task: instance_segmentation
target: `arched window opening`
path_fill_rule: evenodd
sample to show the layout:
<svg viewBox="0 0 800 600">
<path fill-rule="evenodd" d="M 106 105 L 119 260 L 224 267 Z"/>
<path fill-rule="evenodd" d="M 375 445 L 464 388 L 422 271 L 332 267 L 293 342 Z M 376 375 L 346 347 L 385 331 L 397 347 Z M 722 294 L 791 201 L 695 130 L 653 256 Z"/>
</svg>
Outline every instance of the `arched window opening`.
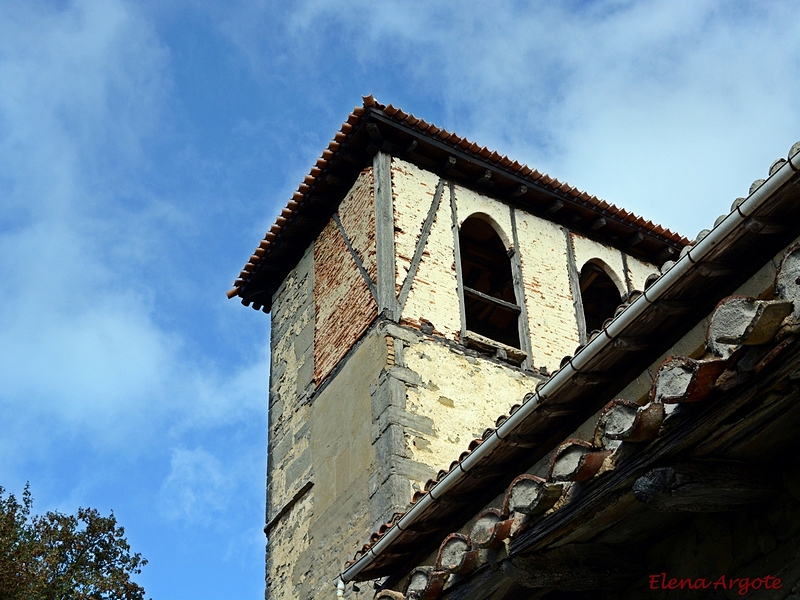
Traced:
<svg viewBox="0 0 800 600">
<path fill-rule="evenodd" d="M 490 224 L 477 217 L 470 217 L 464 221 L 459 232 L 466 324 L 467 330 L 514 348 L 521 349 L 518 326 L 518 317 L 521 311 L 515 294 L 509 253 L 498 234 Z"/>
<path fill-rule="evenodd" d="M 621 302 L 621 298 L 619 290 L 607 273 L 599 266 L 590 262 L 583 266 L 580 275 L 580 288 L 587 333 L 601 329 L 604 321 L 612 316 Z"/>
</svg>

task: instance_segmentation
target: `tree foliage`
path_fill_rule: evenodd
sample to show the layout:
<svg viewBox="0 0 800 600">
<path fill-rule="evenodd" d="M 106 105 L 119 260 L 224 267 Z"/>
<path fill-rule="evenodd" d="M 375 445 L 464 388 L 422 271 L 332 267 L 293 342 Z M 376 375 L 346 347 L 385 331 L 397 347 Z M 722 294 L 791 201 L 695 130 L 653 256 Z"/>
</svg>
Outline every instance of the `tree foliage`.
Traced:
<svg viewBox="0 0 800 600">
<path fill-rule="evenodd" d="M 6 495 L 4 489 L 0 486 L 0 600 L 144 600 L 144 589 L 132 580 L 131 576 L 139 574 L 147 561 L 138 553 L 131 553 L 123 528 L 118 526 L 113 512 L 106 518 L 92 508 L 80 508 L 74 516 L 51 511 L 39 516 L 31 514 L 33 500 L 27 484 L 20 503 L 13 494 Z"/>
</svg>

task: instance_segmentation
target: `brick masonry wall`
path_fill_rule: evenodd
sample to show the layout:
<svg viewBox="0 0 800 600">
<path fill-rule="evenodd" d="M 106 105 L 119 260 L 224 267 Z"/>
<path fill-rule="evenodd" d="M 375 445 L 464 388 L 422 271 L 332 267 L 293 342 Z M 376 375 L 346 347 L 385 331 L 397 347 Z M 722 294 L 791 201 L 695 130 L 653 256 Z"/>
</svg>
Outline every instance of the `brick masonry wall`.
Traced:
<svg viewBox="0 0 800 600">
<path fill-rule="evenodd" d="M 513 247 L 513 241 L 509 206 L 470 189 L 456 185 L 455 192 L 457 203 L 457 216 L 459 228 L 468 217 L 478 215 L 492 223 L 495 230 L 507 248 Z"/>
<path fill-rule="evenodd" d="M 440 201 L 420 263 L 401 317 L 401 322 L 419 327 L 423 319 L 432 322 L 437 332 L 451 340 L 457 340 L 460 333 L 459 299 L 457 290 L 449 188 L 444 186 Z M 397 257 L 397 291 L 403 285 L 439 180 L 437 176 L 402 160 L 392 158 L 392 172 L 395 220 L 395 245 Z"/>
<path fill-rule="evenodd" d="M 316 240 L 314 254 L 315 290 L 315 380 L 319 385 L 361 336 L 377 314 L 377 305 L 345 242 L 335 222 L 332 218 Z M 373 281 L 376 276 L 372 168 L 367 168 L 362 173 L 340 205 L 338 212 L 347 235 Z"/>
<path fill-rule="evenodd" d="M 569 281 L 567 248 L 565 235 L 562 227 L 517 210 L 517 224 L 526 304 L 531 335 L 533 362 L 535 366 L 545 366 L 550 370 L 556 368 L 564 355 L 572 353 L 579 340 L 572 293 Z"/>
<path fill-rule="evenodd" d="M 372 167 L 368 167 L 362 173 L 351 190 L 342 201 L 337 212 L 344 228 L 354 248 L 359 255 L 366 270 L 373 282 L 377 281 L 377 264 L 375 234 L 375 211 L 373 194 L 374 190 L 373 171 Z"/>
<path fill-rule="evenodd" d="M 585 264 L 593 260 L 602 262 L 607 267 L 606 271 L 617 286 L 622 294 L 628 292 L 626 283 L 630 285 L 631 289 L 643 290 L 645 281 L 648 275 L 656 271 L 654 266 L 643 262 L 625 253 L 623 262 L 623 253 L 619 250 L 604 245 L 596 241 L 584 237 L 573 232 L 570 236 L 573 246 L 577 270 L 579 273 Z"/>
</svg>

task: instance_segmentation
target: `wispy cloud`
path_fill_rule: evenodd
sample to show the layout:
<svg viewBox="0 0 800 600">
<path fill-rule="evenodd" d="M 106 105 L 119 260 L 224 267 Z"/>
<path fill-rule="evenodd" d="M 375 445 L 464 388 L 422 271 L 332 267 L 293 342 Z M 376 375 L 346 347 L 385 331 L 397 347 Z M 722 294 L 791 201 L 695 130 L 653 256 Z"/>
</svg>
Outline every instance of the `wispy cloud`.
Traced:
<svg viewBox="0 0 800 600">
<path fill-rule="evenodd" d="M 214 455 L 202 448 L 193 449 L 177 448 L 172 451 L 171 470 L 161 488 L 160 509 L 169 519 L 183 519 L 191 522 L 204 521 L 210 517 L 217 516 L 225 510 L 231 487 L 235 485 L 231 474 Z"/>
<path fill-rule="evenodd" d="M 192 345 L 164 307 L 160 287 L 188 275 L 169 272 L 170 252 L 176 252 L 172 239 L 194 241 L 196 217 L 166 195 L 156 193 L 146 181 L 152 166 L 148 153 L 153 137 L 170 129 L 165 116 L 171 100 L 170 53 L 158 40 L 146 17 L 125 1 L 106 2 L 77 1 L 60 8 L 48 3 L 5 4 L 0 10 L 0 79 L 9 84 L 0 87 L 0 161 L 4 166 L 0 182 L 0 323 L 0 359 L 0 407 L 6 415 L 6 427 L 26 429 L 28 443 L 40 446 L 80 431 L 101 446 L 143 448 L 149 436 L 178 423 L 209 429 L 259 409 L 255 389 L 244 389 L 254 376 L 264 388 L 266 355 L 262 354 L 228 372 Z"/>
<path fill-rule="evenodd" d="M 13 350 L 0 355 L 0 377 L 5 382 L 0 396 L 4 404 L 24 404 L 27 411 L 55 414 L 83 423 L 100 415 L 126 413 L 161 384 L 173 341 L 150 321 L 147 297 L 127 282 L 116 244 L 136 245 L 135 235 L 115 231 L 108 215 L 124 211 L 123 190 L 114 189 L 114 181 L 124 186 L 128 180 L 123 175 L 142 166 L 142 138 L 154 130 L 166 83 L 162 72 L 165 55 L 141 20 L 120 2 L 96 3 L 83 2 L 61 9 L 42 3 L 6 5 L 0 18 L 0 78 L 9 84 L 0 88 L 0 159 L 6 170 L 0 185 L 5 200 L 0 210 L 3 229 L 0 233 L 0 303 L 0 345 Z"/>
<path fill-rule="evenodd" d="M 244 3 L 224 20 L 225 30 L 261 73 L 269 72 L 267 61 L 288 61 L 315 75 L 326 70 L 352 69 L 348 82 L 364 80 L 380 99 L 419 112 L 420 103 L 438 105 L 439 123 L 639 213 L 691 235 L 708 224 L 765 171 L 772 160 L 787 151 L 800 129 L 800 114 L 793 108 L 800 89 L 800 27 L 794 2 L 676 2 L 669 0 L 578 2 L 481 2 L 455 5 L 442 3 L 301 0 L 282 7 L 288 27 L 265 40 L 254 35 L 265 22 L 275 22 L 277 12 L 267 4 Z M 341 91 L 324 77 L 311 77 L 308 83 L 312 103 L 315 92 L 329 101 Z M 351 97 L 365 90 L 349 90 Z"/>
</svg>

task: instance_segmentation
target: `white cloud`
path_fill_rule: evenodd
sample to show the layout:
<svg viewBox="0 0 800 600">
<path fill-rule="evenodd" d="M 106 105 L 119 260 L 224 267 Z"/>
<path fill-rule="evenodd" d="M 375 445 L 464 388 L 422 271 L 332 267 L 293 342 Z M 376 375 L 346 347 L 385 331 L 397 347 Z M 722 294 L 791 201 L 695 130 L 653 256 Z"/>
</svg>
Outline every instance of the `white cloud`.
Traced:
<svg viewBox="0 0 800 600">
<path fill-rule="evenodd" d="M 78 0 L 59 6 L 46 2 L 0 4 L 0 137 L 0 311 L 0 413 L 20 456 L 25 446 L 48 446 L 63 436 L 80 435 L 100 446 L 140 450 L 168 427 L 214 427 L 245 417 L 263 419 L 267 378 L 265 353 L 227 374 L 210 358 L 200 365 L 205 349 L 190 346 L 185 332 L 171 322 L 156 285 L 182 276 L 172 272 L 167 251 L 181 235 L 191 236 L 194 217 L 148 189 L 148 144 L 155 134 L 167 137 L 170 127 L 166 119 L 172 90 L 169 52 L 157 38 L 150 21 L 129 2 Z"/>
<path fill-rule="evenodd" d="M 194 522 L 205 522 L 215 515 L 225 511 L 232 487 L 235 483 L 230 473 L 216 457 L 201 447 L 193 450 L 178 448 L 172 451 L 170 473 L 162 485 L 159 504 L 161 512 L 170 519 Z"/>
<path fill-rule="evenodd" d="M 115 235 L 107 214 L 117 211 L 121 200 L 114 184 L 125 186 L 123 174 L 141 166 L 141 141 L 154 129 L 166 83 L 163 75 L 164 53 L 141 18 L 120 2 L 77 2 L 60 9 L 45 3 L 7 4 L 0 11 L 0 79 L 7 83 L 0 90 L 0 160 L 6 169 L 0 185 L 4 198 L 0 218 L 5 225 L 0 231 L 0 345 L 14 350 L 0 355 L 0 377 L 4 382 L 0 402 L 30 412 L 60 417 L 106 430 L 112 415 L 121 420 L 162 384 L 175 343 L 152 324 L 146 299 L 125 281 L 125 265 L 114 265 L 116 244 L 135 245 L 135 240 L 124 232 Z"/>
<path fill-rule="evenodd" d="M 464 3 L 301 0 L 282 8 L 288 27 L 264 40 L 253 34 L 278 15 L 266 4 L 243 3 L 224 20 L 227 35 L 248 55 L 255 71 L 268 72 L 270 65 L 291 61 L 310 74 L 336 70 L 370 73 L 365 78 L 351 77 L 347 81 L 368 81 L 381 101 L 394 103 L 544 171 L 691 236 L 708 225 L 738 196 L 745 194 L 752 180 L 764 176 L 771 161 L 787 152 L 800 128 L 800 114 L 794 109 L 800 88 L 800 26 L 794 1 L 785 0 L 764 3 L 656 0 L 609 0 L 597 2 L 482 2 Z M 404 97 L 428 104 L 441 104 L 438 118 L 403 103 Z M 315 91 L 324 98 L 331 90 L 314 87 L 314 78 L 309 79 L 309 102 L 315 102 Z"/>
</svg>

